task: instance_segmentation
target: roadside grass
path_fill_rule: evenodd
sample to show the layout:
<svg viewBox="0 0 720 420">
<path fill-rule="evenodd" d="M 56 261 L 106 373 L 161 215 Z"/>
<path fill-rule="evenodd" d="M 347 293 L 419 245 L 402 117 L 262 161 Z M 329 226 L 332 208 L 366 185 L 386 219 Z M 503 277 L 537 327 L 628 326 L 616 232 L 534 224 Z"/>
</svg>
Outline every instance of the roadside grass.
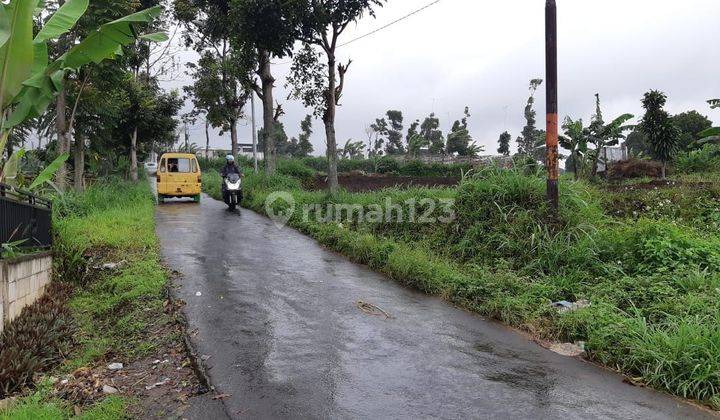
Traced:
<svg viewBox="0 0 720 420">
<path fill-rule="evenodd" d="M 167 282 L 167 275 L 160 262 L 159 247 L 154 229 L 154 200 L 148 183 L 131 184 L 117 179 L 91 186 L 84 194 L 69 193 L 57 199 L 54 205 L 56 280 L 70 282 L 76 285 L 76 291 L 69 303 L 77 329 L 75 340 L 77 345 L 58 369 L 59 373 L 71 372 L 77 368 L 110 360 L 127 362 L 149 355 L 156 348 L 158 337 L 149 337 L 149 332 L 173 321 L 163 310 L 165 286 Z M 8 413 L 0 413 L 1 418 L 71 418 L 72 408 L 67 402 L 49 397 L 48 386 L 41 384 L 32 395 L 22 398 Z M 122 397 L 108 397 L 85 411 L 81 418 L 96 418 L 113 419 L 126 418 L 126 408 L 132 402 Z M 103 263 L 118 263 L 117 268 L 108 270 L 102 268 Z"/>
<path fill-rule="evenodd" d="M 474 174 L 455 189 L 386 190 L 355 194 L 340 192 L 336 196 L 301 190 L 299 180 L 285 175 L 249 175 L 245 181 L 245 206 L 264 214 L 266 197 L 275 190 L 290 191 L 297 205 L 312 204 L 311 211 L 295 211 L 289 221 L 289 225 L 317 239 L 320 243 L 411 287 L 433 294 L 546 339 L 585 343 L 588 358 L 624 373 L 641 383 L 717 407 L 720 385 L 720 240 L 715 229 L 708 232 L 706 219 L 715 213 L 715 186 L 701 192 L 679 186 L 677 191 L 663 191 L 656 194 L 670 194 L 671 210 L 639 212 L 636 216 L 617 211 L 625 201 L 644 197 L 642 191 L 623 196 L 579 182 L 568 181 L 563 184 L 559 219 L 550 224 L 543 178 L 519 172 L 495 170 Z M 334 213 L 326 205 L 332 203 L 358 205 L 366 212 L 374 206 L 386 207 L 388 199 L 403 206 L 406 199 L 454 199 L 455 222 L 447 224 L 422 224 L 406 222 L 364 221 Z M 562 300 L 573 301 L 590 300 L 591 306 L 575 311 L 560 313 L 549 304 Z M 272 204 L 275 212 L 287 209 L 287 203 L 279 199 Z M 703 204 L 683 209 L 699 196 Z M 440 215 L 442 210 L 435 207 L 428 215 Z M 651 202 L 657 198 L 651 195 L 644 198 Z"/>
<path fill-rule="evenodd" d="M 0 420 L 53 420 L 71 418 L 79 420 L 107 420 L 126 419 L 130 418 L 127 413 L 128 401 L 119 397 L 111 396 L 87 408 L 78 416 L 74 415 L 74 407 L 66 401 L 51 396 L 53 385 L 47 380 L 43 380 L 37 386 L 33 393 L 20 399 L 10 410 L 0 410 Z"/>
</svg>

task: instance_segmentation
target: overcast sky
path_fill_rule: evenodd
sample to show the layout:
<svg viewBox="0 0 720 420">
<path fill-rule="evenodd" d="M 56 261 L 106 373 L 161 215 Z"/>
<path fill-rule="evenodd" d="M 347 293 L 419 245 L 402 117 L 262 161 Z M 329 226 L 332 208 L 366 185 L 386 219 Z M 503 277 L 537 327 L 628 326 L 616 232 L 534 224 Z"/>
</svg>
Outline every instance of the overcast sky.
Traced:
<svg viewBox="0 0 720 420">
<path fill-rule="evenodd" d="M 494 155 L 500 133 L 508 129 L 515 139 L 524 125 L 523 111 L 528 95 L 528 83 L 531 78 L 544 78 L 544 0 L 442 0 L 422 12 L 379 32 L 338 50 L 339 60 L 354 60 L 346 78 L 346 88 L 337 118 L 338 143 L 342 144 L 349 138 L 365 141 L 365 128 L 389 109 L 402 110 L 406 128 L 415 119 L 422 119 L 434 111 L 440 119 L 443 131 L 447 132 L 455 119 L 461 119 L 464 106 L 470 106 L 469 129 L 477 143 L 485 146 L 486 153 Z M 654 88 L 663 91 L 669 96 L 667 108 L 672 114 L 694 109 L 720 123 L 720 111 L 710 109 L 705 100 L 720 97 L 720 24 L 720 0 L 558 0 L 559 76 L 559 110 L 561 119 L 567 115 L 588 120 L 594 110 L 594 93 L 600 93 L 606 121 L 627 111 L 641 117 L 640 100 L 644 92 Z M 389 0 L 385 7 L 378 10 L 376 19 L 366 17 L 347 30 L 343 39 L 347 41 L 372 31 L 431 2 L 427 0 Z M 282 118 L 289 136 L 298 136 L 300 120 L 309 112 L 298 102 L 287 100 L 286 76 L 290 66 L 282 59 L 272 68 L 276 79 L 276 96 L 287 113 Z M 312 139 L 317 156 L 326 149 L 322 121 L 315 121 Z M 545 94 L 543 85 L 537 95 L 538 128 L 544 128 Z M 229 133 L 221 137 L 213 133 L 211 147 L 229 148 Z M 204 125 L 191 128 L 191 141 L 204 145 Z M 239 126 L 240 141 L 250 141 L 251 131 L 246 121 Z M 190 84 L 185 75 L 178 81 L 166 83 L 168 88 Z M 194 60 L 194 53 L 188 52 L 182 56 L 187 60 Z M 260 106 L 256 103 L 260 127 Z"/>
</svg>

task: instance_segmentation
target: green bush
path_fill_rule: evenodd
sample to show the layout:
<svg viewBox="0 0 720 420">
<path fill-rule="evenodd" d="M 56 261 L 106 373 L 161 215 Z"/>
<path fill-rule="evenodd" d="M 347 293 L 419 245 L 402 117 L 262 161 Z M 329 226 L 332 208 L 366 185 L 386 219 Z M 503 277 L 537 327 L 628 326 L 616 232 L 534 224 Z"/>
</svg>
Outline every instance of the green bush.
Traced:
<svg viewBox="0 0 720 420">
<path fill-rule="evenodd" d="M 303 186 L 307 188 L 311 188 L 314 185 L 316 174 L 315 170 L 305 165 L 302 161 L 295 159 L 279 159 L 277 163 L 277 173 L 281 175 L 292 177 L 298 179 Z"/>
<path fill-rule="evenodd" d="M 676 159 L 675 166 L 676 170 L 682 173 L 705 172 L 716 172 L 720 171 L 720 144 L 705 144 L 702 149 L 691 151 L 687 153 L 678 155 Z"/>
</svg>

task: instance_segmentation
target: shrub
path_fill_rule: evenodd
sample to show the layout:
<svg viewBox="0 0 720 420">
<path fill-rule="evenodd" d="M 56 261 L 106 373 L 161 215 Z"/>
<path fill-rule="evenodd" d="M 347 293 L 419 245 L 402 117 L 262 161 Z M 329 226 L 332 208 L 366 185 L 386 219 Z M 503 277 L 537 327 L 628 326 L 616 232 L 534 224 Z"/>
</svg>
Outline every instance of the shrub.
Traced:
<svg viewBox="0 0 720 420">
<path fill-rule="evenodd" d="M 328 164 L 326 158 L 322 157 L 307 157 L 300 159 L 303 164 L 308 167 L 314 169 L 319 172 L 327 172 Z"/>
<path fill-rule="evenodd" d="M 376 162 L 376 172 L 382 174 L 393 173 L 397 173 L 400 167 L 400 163 L 394 158 L 387 156 L 379 158 Z"/>
<path fill-rule="evenodd" d="M 305 187 L 308 188 L 312 187 L 315 181 L 316 171 L 313 169 L 307 166 L 301 161 L 294 159 L 279 159 L 277 163 L 277 172 L 278 174 L 295 178 Z"/>
<path fill-rule="evenodd" d="M 683 173 L 704 172 L 715 172 L 720 171 L 720 144 L 707 144 L 701 149 L 688 152 L 688 153 L 679 155 L 676 160 L 675 167 L 678 171 Z"/>
<path fill-rule="evenodd" d="M 23 309 L 20 316 L 6 326 L 0 337 L 0 399 L 1 399 L 31 383 L 35 373 L 43 371 L 61 361 L 68 351 L 72 342 L 74 327 L 70 311 L 67 307 L 67 303 L 72 292 L 72 287 L 65 283 L 52 283 L 43 297 L 30 306 Z"/>
</svg>

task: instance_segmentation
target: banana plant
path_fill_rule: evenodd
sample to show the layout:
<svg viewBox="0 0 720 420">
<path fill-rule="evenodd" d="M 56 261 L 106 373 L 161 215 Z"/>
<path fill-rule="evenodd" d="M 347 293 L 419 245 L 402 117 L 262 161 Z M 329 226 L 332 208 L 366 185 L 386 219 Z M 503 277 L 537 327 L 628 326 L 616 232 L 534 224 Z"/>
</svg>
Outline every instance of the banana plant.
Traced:
<svg viewBox="0 0 720 420">
<path fill-rule="evenodd" d="M 720 142 L 720 127 L 713 127 L 698 133 L 701 137 L 700 143 L 715 143 Z M 720 99 L 713 99 L 708 101 L 712 109 L 716 109 L 720 108 Z"/>
<path fill-rule="evenodd" d="M 167 35 L 161 32 L 139 35 L 135 27 L 150 22 L 161 14 L 161 6 L 155 6 L 102 25 L 84 39 L 77 43 L 53 62 L 49 62 L 47 41 L 61 37 L 72 29 L 88 8 L 89 0 L 67 0 L 47 21 L 33 38 L 33 18 L 38 5 L 43 5 L 43 1 L 31 0 L 10 0 L 8 4 L 0 3 L 0 157 L 4 151 L 11 129 L 26 120 L 42 115 L 62 87 L 67 72 L 78 71 L 81 67 L 91 63 L 98 63 L 122 55 L 122 47 L 141 39 L 153 42 L 167 41 Z M 4 176 L 4 171 L 0 167 L 0 182 Z M 53 162 L 49 167 L 60 167 Z"/>
<path fill-rule="evenodd" d="M 573 165 L 574 179 L 578 180 L 585 167 L 585 162 L 588 149 L 588 130 L 584 127 L 582 119 L 574 120 L 568 116 L 563 122 L 562 127 L 565 131 L 565 135 L 559 137 L 559 142 L 562 147 L 570 151 Z"/>
</svg>

